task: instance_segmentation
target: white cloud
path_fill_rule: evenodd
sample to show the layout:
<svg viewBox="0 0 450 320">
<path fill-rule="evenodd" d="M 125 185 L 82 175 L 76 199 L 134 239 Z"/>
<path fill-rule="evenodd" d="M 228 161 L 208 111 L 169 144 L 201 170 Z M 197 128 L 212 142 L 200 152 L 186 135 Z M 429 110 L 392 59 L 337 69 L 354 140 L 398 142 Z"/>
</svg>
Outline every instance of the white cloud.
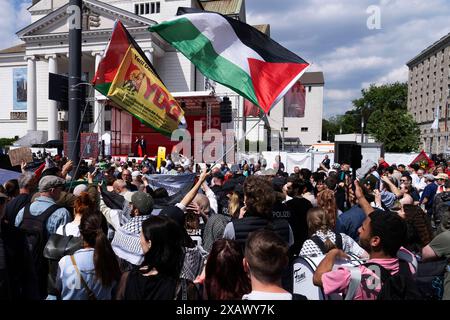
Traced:
<svg viewBox="0 0 450 320">
<path fill-rule="evenodd" d="M 397 82 L 406 82 L 408 79 L 408 67 L 406 66 L 402 66 L 402 67 L 395 69 L 391 71 L 387 74 L 383 76 L 380 77 L 374 81 L 370 82 L 363 82 L 362 87 L 363 88 L 368 88 L 372 84 L 380 85 Z"/>
<path fill-rule="evenodd" d="M 356 98 L 361 94 L 360 90 L 356 89 L 341 90 L 335 89 L 329 89 L 324 91 L 325 97 L 330 101 L 348 101 L 352 100 Z"/>
<path fill-rule="evenodd" d="M 29 13 L 26 9 L 31 5 L 31 1 L 21 1 L 16 8 L 13 1 L 7 0 L 0 0 L 0 49 L 8 48 L 9 47 L 20 42 L 15 33 L 25 26 L 29 24 L 31 20 L 31 17 Z"/>
<path fill-rule="evenodd" d="M 300 2 L 296 0 L 280 0 L 275 7 L 272 0 L 247 0 L 248 18 L 251 22 L 253 11 L 258 22 L 271 24 L 272 37 L 291 50 L 296 52 L 312 64 L 310 71 L 323 71 L 326 80 L 324 110 L 326 117 L 341 108 L 344 113 L 349 107 L 353 98 L 352 94 L 373 83 L 381 84 L 407 80 L 407 70 L 406 63 L 426 48 L 450 32 L 450 11 L 449 0 L 332 0 L 305 0 Z M 379 5 L 381 10 L 381 30 L 368 30 L 366 23 L 369 15 L 365 10 L 371 5 Z"/>
<path fill-rule="evenodd" d="M 346 77 L 349 73 L 365 71 L 365 70 L 378 68 L 383 65 L 391 64 L 392 60 L 391 58 L 384 58 L 375 56 L 363 57 L 350 57 L 352 56 L 346 58 L 326 60 L 321 63 L 324 72 L 327 76 L 327 78 L 336 79 L 341 79 Z"/>
</svg>

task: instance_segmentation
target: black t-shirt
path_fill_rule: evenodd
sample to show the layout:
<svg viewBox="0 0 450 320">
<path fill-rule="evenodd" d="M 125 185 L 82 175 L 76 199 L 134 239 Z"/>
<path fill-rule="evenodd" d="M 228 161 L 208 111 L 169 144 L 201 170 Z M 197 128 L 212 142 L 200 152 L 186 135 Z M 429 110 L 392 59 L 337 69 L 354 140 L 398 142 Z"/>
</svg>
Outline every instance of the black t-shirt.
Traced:
<svg viewBox="0 0 450 320">
<path fill-rule="evenodd" d="M 305 240 L 307 240 L 309 236 L 308 235 L 307 214 L 308 210 L 312 208 L 312 205 L 310 201 L 304 198 L 294 198 L 286 202 L 286 206 L 290 212 L 290 216 L 288 220 L 294 235 L 294 244 L 291 248 L 291 252 L 297 253 L 300 252 L 302 246 Z"/>
<path fill-rule="evenodd" d="M 412 194 L 410 194 L 414 201 L 420 201 L 420 197 L 419 194 L 415 188 L 413 188 L 412 192 L 410 193 Z"/>
<path fill-rule="evenodd" d="M 132 184 L 132 183 L 127 181 L 126 183 L 127 185 L 128 190 L 132 192 L 138 191 L 138 189 L 136 185 Z"/>
<path fill-rule="evenodd" d="M 339 186 L 338 186 L 335 191 L 335 196 L 336 204 L 339 210 L 341 210 L 343 213 L 345 210 L 345 202 L 346 198 L 345 189 Z"/>
<path fill-rule="evenodd" d="M 129 273 L 123 299 L 126 300 L 173 300 L 175 297 L 177 284 L 177 280 L 160 274 L 149 276 L 144 276 L 138 269 L 134 269 Z"/>
<path fill-rule="evenodd" d="M 17 196 L 6 205 L 5 210 L 5 220 L 14 225 L 15 220 L 18 213 L 25 205 L 31 202 L 32 196 L 33 195 L 27 194 L 20 194 Z"/>
</svg>

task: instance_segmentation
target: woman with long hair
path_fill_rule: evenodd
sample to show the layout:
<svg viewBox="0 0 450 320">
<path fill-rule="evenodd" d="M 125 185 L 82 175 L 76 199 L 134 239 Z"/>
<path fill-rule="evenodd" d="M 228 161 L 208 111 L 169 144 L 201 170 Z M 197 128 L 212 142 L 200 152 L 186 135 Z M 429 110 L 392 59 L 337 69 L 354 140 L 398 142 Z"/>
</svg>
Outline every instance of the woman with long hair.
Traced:
<svg viewBox="0 0 450 320">
<path fill-rule="evenodd" d="M 215 242 L 213 245 L 206 264 L 204 285 L 205 291 L 205 295 L 208 300 L 241 300 L 243 295 L 251 292 L 251 286 L 250 279 L 243 266 L 243 253 L 240 245 L 236 241 L 223 239 Z"/>
<path fill-rule="evenodd" d="M 83 242 L 83 249 L 78 250 L 72 256 L 65 256 L 60 260 L 59 265 L 57 279 L 57 287 L 61 294 L 62 300 L 110 300 L 112 296 L 112 292 L 117 283 L 120 278 L 120 272 L 118 262 L 110 244 L 101 228 L 101 216 L 94 214 L 88 214 L 82 216 L 79 227 L 80 232 Z"/>
<path fill-rule="evenodd" d="M 399 189 L 402 195 L 402 199 L 401 197 L 400 202 L 403 205 L 413 205 L 414 201 L 413 197 L 411 195 L 412 191 L 413 193 L 413 188 L 411 185 L 407 185 L 403 183 L 402 182 Z"/>
<path fill-rule="evenodd" d="M 58 234 L 66 236 L 70 236 L 79 237 L 80 235 L 80 231 L 79 227 L 82 217 L 91 214 L 95 214 L 95 205 L 90 196 L 87 192 L 83 192 L 75 199 L 74 206 L 74 221 L 70 222 L 63 226 L 59 226 L 56 232 Z"/>
<path fill-rule="evenodd" d="M 337 248 L 342 250 L 347 253 L 356 255 L 361 258 L 368 258 L 367 252 L 363 249 L 350 237 L 342 233 L 334 233 L 332 226 L 332 222 L 329 215 L 322 208 L 311 208 L 307 214 L 307 221 L 310 238 L 304 242 L 299 255 L 304 256 L 318 256 L 323 255 L 332 249 Z"/>
<path fill-rule="evenodd" d="M 223 238 L 224 231 L 227 224 L 231 221 L 239 218 L 240 210 L 243 205 L 243 200 L 238 191 L 233 190 L 222 196 L 222 199 L 221 203 L 223 207 L 222 209 L 222 213 L 213 215 L 208 219 L 204 228 L 203 235 L 203 249 L 207 251 L 207 252 L 211 251 L 213 243 L 218 240 Z"/>
<path fill-rule="evenodd" d="M 117 299 L 130 300 L 173 300 L 177 293 L 177 289 L 184 260 L 183 234 L 181 228 L 175 221 L 168 217 L 159 215 L 150 217 L 142 223 L 141 240 L 141 246 L 144 253 L 144 260 L 140 267 L 129 272 L 123 274 L 117 295 Z"/>
<path fill-rule="evenodd" d="M 335 195 L 334 191 L 327 189 L 325 189 L 318 193 L 317 198 L 318 207 L 322 209 L 325 213 L 327 216 L 327 220 L 331 229 L 334 230 L 335 226 L 336 226 L 337 216 L 337 208 Z"/>
<path fill-rule="evenodd" d="M 430 243 L 433 238 L 432 226 L 426 213 L 418 206 L 410 204 L 404 204 L 401 209 L 399 213 L 400 217 L 404 218 L 407 226 L 407 239 L 404 247 L 410 251 L 416 254 L 420 254 L 425 246 Z"/>
</svg>

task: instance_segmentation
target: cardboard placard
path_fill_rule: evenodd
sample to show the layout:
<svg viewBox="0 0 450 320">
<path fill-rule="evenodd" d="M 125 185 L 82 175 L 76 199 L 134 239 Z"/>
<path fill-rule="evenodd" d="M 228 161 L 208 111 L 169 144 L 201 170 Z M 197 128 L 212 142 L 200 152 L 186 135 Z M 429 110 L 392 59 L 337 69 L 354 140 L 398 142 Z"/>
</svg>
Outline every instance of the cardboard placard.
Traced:
<svg viewBox="0 0 450 320">
<path fill-rule="evenodd" d="M 8 156 L 9 154 L 11 164 L 12 166 L 21 165 L 22 160 L 26 161 L 27 163 L 32 162 L 33 162 L 32 152 L 30 148 L 28 147 L 20 147 L 22 148 L 17 148 L 9 151 Z"/>
</svg>

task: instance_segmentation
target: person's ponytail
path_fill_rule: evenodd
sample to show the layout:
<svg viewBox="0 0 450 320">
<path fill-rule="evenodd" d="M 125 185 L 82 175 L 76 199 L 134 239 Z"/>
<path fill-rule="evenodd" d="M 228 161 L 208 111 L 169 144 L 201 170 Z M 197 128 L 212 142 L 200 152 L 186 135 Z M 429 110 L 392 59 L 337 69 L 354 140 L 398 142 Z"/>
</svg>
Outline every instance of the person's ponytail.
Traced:
<svg viewBox="0 0 450 320">
<path fill-rule="evenodd" d="M 326 250 L 324 251 L 327 252 L 328 252 L 333 249 L 337 248 L 336 244 L 334 243 L 327 237 L 325 240 L 324 245 Z"/>
<path fill-rule="evenodd" d="M 120 271 L 118 263 L 111 245 L 106 236 L 100 227 L 96 232 L 94 256 L 95 276 L 99 279 L 103 286 L 108 286 L 112 285 L 114 281 L 117 281 L 120 277 Z"/>
<path fill-rule="evenodd" d="M 92 248 L 94 248 L 94 260 L 95 276 L 103 286 L 110 286 L 114 281 L 119 279 L 120 275 L 120 269 L 117 260 L 110 244 L 101 228 L 101 217 L 96 214 L 90 214 L 82 216 L 79 228 L 80 229 L 80 233 L 84 241 Z"/>
</svg>

